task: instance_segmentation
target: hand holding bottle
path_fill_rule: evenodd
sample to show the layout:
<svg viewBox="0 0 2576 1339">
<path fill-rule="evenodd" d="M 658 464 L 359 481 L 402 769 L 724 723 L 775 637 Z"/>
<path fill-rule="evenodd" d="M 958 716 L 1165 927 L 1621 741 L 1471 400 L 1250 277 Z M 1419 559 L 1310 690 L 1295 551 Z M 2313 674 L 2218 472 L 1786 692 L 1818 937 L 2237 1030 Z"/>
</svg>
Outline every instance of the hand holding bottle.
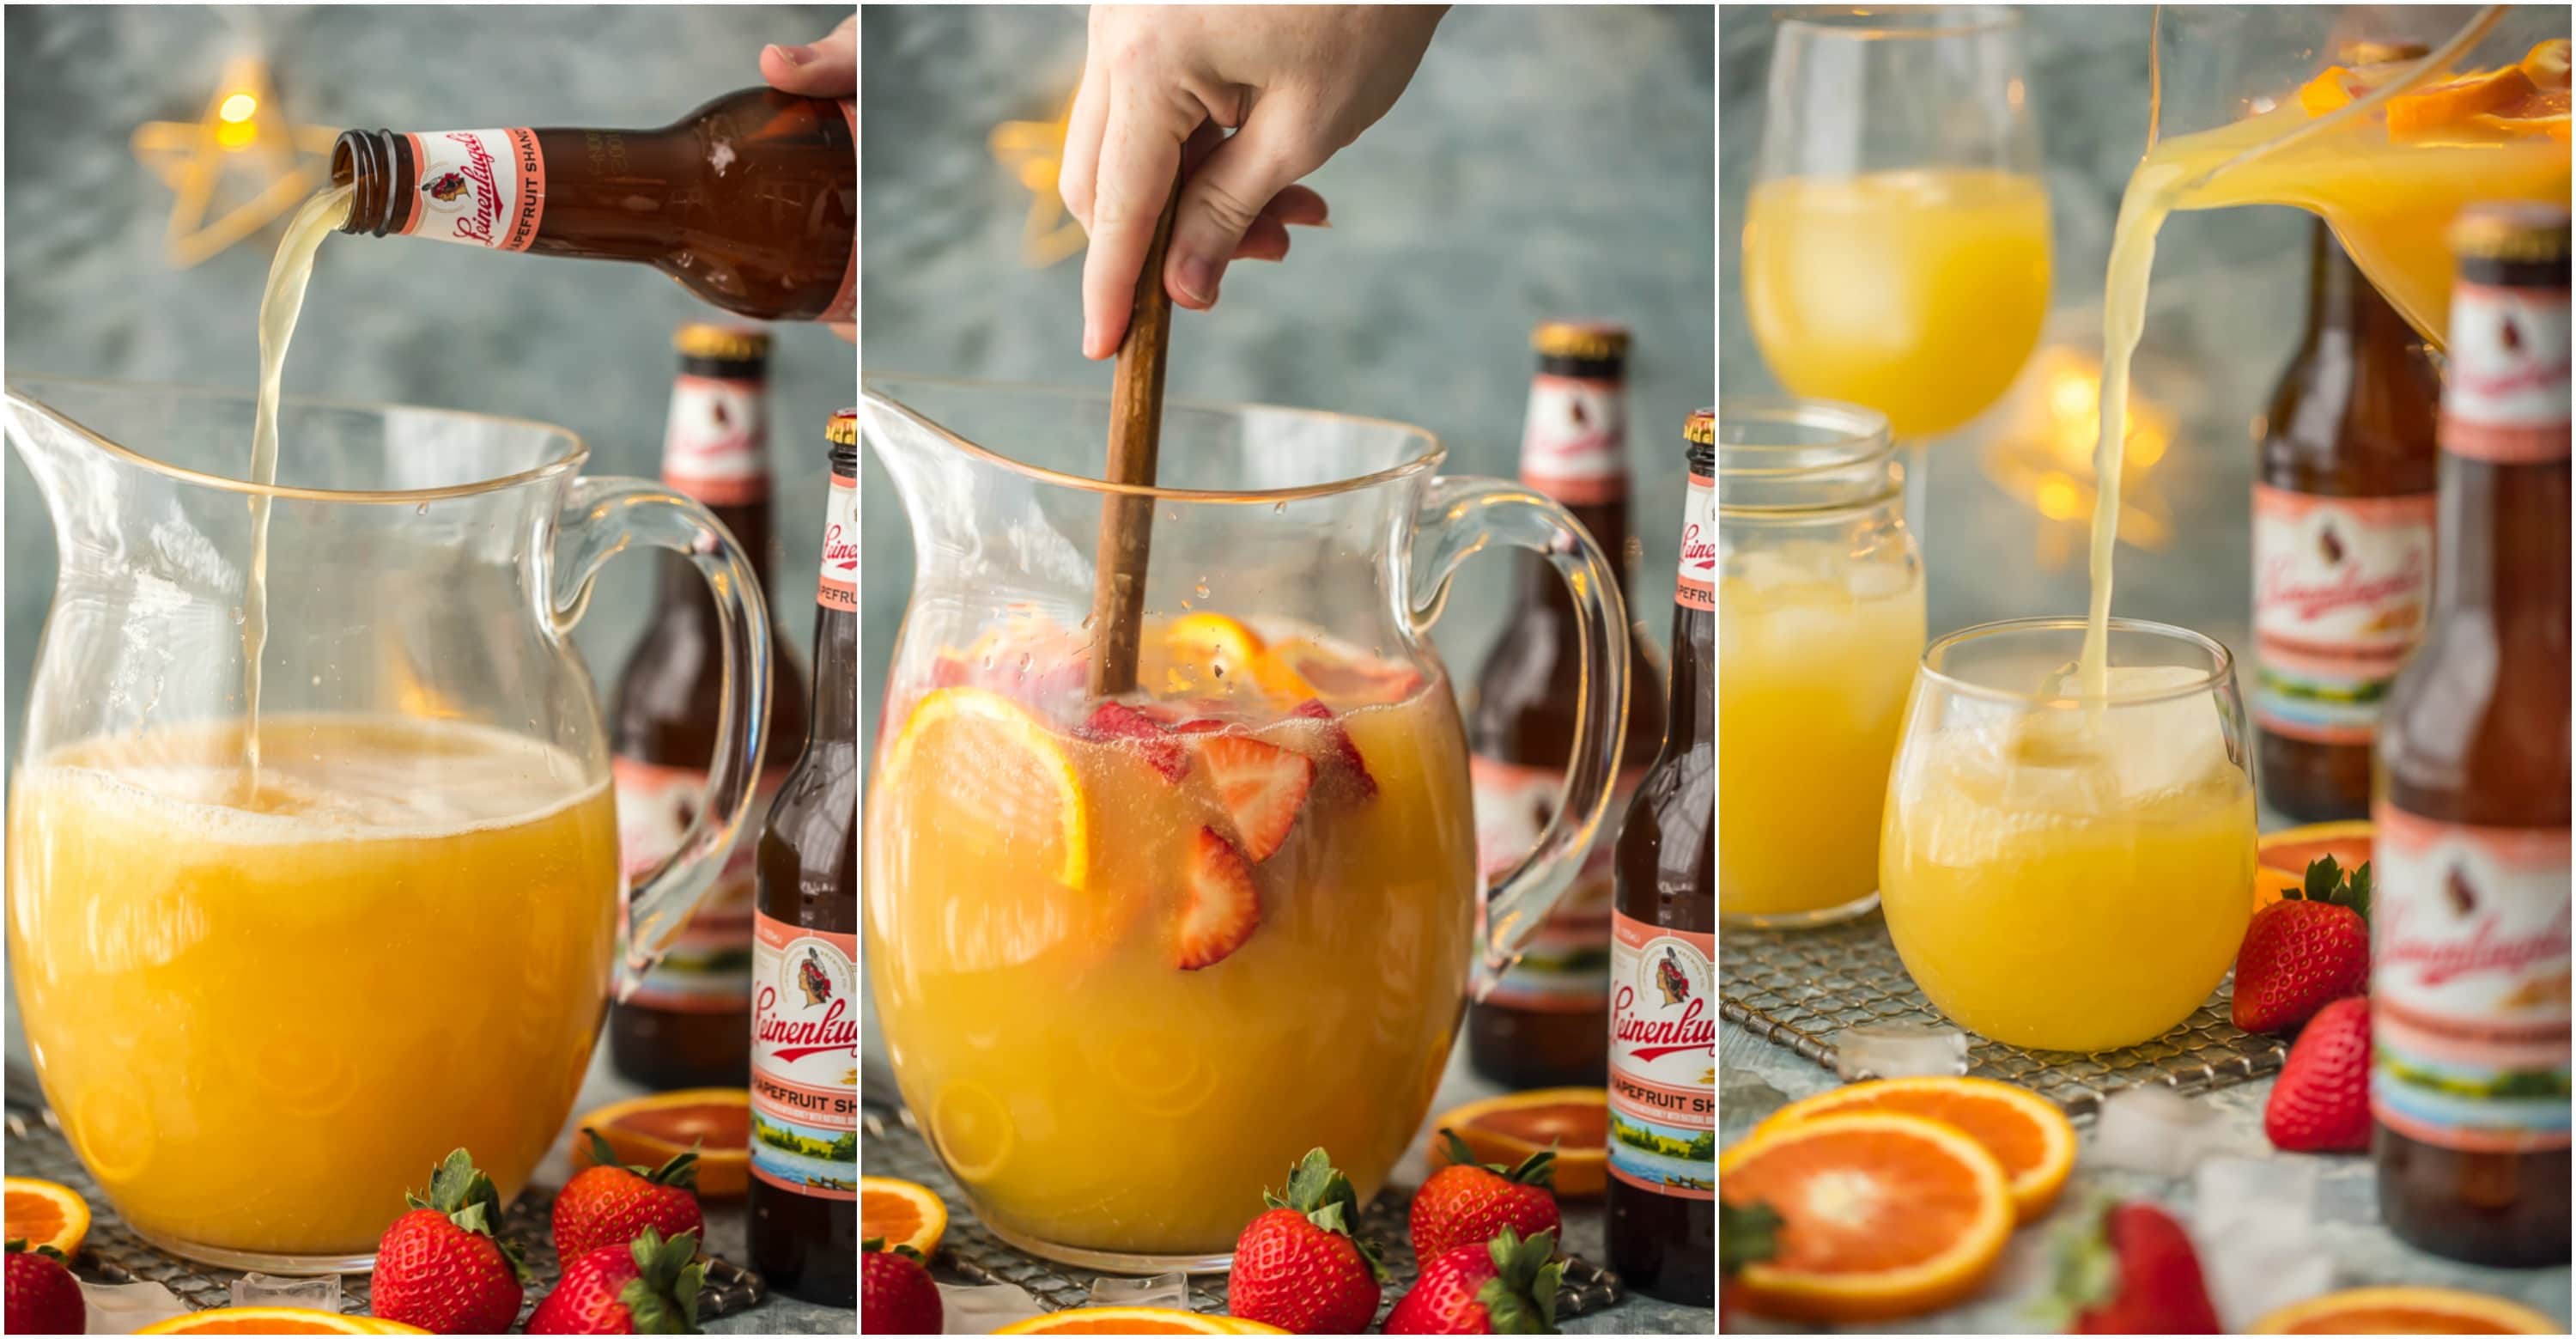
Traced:
<svg viewBox="0 0 2576 1339">
<path fill-rule="evenodd" d="M 768 45 L 758 59 L 763 79 L 774 89 L 807 96 L 854 101 L 856 89 L 856 17 L 854 13 L 816 42 L 802 46 Z M 855 342 L 855 324 L 838 323 L 830 327 L 844 338 Z M 852 233 L 853 265 L 855 267 L 856 233 Z"/>
</svg>

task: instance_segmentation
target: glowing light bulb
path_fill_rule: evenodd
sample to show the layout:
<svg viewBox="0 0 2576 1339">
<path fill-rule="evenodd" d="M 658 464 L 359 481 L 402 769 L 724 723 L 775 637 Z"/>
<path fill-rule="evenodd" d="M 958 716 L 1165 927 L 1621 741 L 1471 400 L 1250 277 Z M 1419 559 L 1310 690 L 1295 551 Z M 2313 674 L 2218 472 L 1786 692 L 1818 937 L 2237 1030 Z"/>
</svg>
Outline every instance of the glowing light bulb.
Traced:
<svg viewBox="0 0 2576 1339">
<path fill-rule="evenodd" d="M 228 123 L 241 123 L 249 121 L 255 114 L 258 106 L 256 98 L 248 92 L 235 92 L 223 100 L 217 113 L 221 120 Z"/>
</svg>

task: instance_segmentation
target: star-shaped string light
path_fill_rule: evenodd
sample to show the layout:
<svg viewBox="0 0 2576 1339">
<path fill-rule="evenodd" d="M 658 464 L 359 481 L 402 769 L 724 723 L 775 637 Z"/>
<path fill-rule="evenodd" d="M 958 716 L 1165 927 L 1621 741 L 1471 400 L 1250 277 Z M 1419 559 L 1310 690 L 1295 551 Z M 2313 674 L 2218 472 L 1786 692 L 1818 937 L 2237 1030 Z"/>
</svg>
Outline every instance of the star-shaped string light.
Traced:
<svg viewBox="0 0 2576 1339">
<path fill-rule="evenodd" d="M 1071 106 L 1070 98 L 1052 121 L 1007 121 L 995 127 L 988 140 L 994 160 L 1010 170 L 1031 196 L 1021 238 L 1021 259 L 1032 269 L 1043 269 L 1079 253 L 1087 244 L 1087 235 L 1062 204 L 1057 183 Z"/>
<path fill-rule="evenodd" d="M 131 143 L 135 158 L 158 174 L 176 193 L 165 237 L 165 255 L 173 268 L 192 268 L 287 213 L 327 181 L 327 156 L 340 132 L 332 128 L 293 124 L 279 108 L 266 66 L 255 58 L 237 57 L 227 64 L 201 118 L 193 122 L 148 122 L 136 128 Z M 248 199 L 218 209 L 218 189 L 227 177 L 244 176 L 254 183 Z"/>
</svg>

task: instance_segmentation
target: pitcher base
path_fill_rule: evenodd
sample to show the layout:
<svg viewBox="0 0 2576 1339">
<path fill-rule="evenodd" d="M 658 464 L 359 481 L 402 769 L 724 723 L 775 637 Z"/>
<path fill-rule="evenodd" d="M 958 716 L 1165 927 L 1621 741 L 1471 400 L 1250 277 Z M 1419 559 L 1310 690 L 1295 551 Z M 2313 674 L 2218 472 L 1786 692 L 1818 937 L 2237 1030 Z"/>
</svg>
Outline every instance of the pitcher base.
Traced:
<svg viewBox="0 0 2576 1339">
<path fill-rule="evenodd" d="M 226 1248 L 144 1230 L 128 1225 L 135 1235 L 156 1248 L 192 1261 L 235 1270 L 290 1276 L 372 1273 L 377 1258 L 373 1251 L 339 1254 L 291 1254 Z"/>
<path fill-rule="evenodd" d="M 1230 1251 L 1200 1254 L 1158 1254 L 1106 1251 L 1063 1245 L 1009 1231 L 988 1221 L 981 1225 L 1006 1244 L 1039 1257 L 1075 1267 L 1116 1274 L 1155 1275 L 1176 1271 L 1191 1273 L 1230 1273 L 1234 1257 Z"/>
</svg>

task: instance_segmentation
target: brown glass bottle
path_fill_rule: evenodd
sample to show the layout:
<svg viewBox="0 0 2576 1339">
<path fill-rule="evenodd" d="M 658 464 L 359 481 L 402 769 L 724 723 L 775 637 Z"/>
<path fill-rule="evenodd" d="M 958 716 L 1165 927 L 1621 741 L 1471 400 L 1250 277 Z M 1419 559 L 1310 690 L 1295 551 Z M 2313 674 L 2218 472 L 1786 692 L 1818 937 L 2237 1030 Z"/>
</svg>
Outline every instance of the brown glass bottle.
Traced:
<svg viewBox="0 0 2576 1339">
<path fill-rule="evenodd" d="M 2371 1096 L 2382 1217 L 2398 1236 L 2426 1251 L 2490 1266 L 2564 1265 L 2569 1258 L 2570 548 L 2569 214 L 2563 206 L 2482 205 L 2463 210 L 2451 233 L 2458 261 L 2447 350 L 2450 364 L 2441 417 L 2439 553 L 2431 626 L 2393 693 L 2380 735 L 2374 855 Z"/>
<path fill-rule="evenodd" d="M 752 1174 L 748 1188 L 749 1256 L 772 1290 L 818 1304 L 853 1307 L 856 1287 L 857 936 L 857 680 L 855 411 L 842 411 L 830 423 L 832 477 L 815 626 L 811 729 L 802 754 L 776 798 L 759 841 L 752 1068 Z"/>
<path fill-rule="evenodd" d="M 2369 812 L 2373 739 L 2386 694 L 2422 631 L 2434 580 L 2437 370 L 2414 330 L 2364 278 L 2322 220 L 2313 222 L 2307 330 L 2257 429 L 2259 456 L 2254 498 L 2255 672 L 2252 695 L 2264 796 L 2275 809 L 2308 822 L 2362 817 Z"/>
<path fill-rule="evenodd" d="M 333 183 L 355 187 L 345 232 L 419 236 L 501 250 L 632 262 L 654 266 L 706 301 L 741 316 L 772 320 L 848 320 L 853 306 L 857 202 L 854 109 L 847 103 L 747 88 L 715 99 L 669 126 L 651 130 L 525 129 L 426 132 L 346 131 L 335 144 L 330 163 Z"/>
<path fill-rule="evenodd" d="M 747 1081 L 753 900 L 753 851 L 767 801 L 793 763 L 806 731 L 802 662 L 773 618 L 771 691 L 759 794 L 717 883 L 661 962 L 612 1008 L 607 1029 L 612 1063 L 624 1077 L 654 1089 L 742 1085 Z M 716 745 L 722 676 L 717 610 L 695 568 L 675 557 L 664 560 L 653 617 L 616 679 L 611 694 L 611 750 L 619 803 L 622 863 L 633 886 L 675 850 L 704 794 Z M 693 323 L 674 336 L 680 362 L 665 436 L 664 481 L 706 505 L 746 549 L 764 590 L 770 589 L 776 551 L 767 446 L 767 334 Z"/>
<path fill-rule="evenodd" d="M 1470 1066 L 1487 1079 L 1516 1088 L 1600 1085 L 1605 1069 L 1612 843 L 1628 794 L 1663 734 L 1660 686 L 1642 637 L 1633 636 L 1621 776 L 1583 872 L 1488 998 L 1469 1006 L 1465 1033 Z M 1490 881 L 1519 863 L 1552 813 L 1575 740 L 1572 704 L 1580 697 L 1578 635 L 1573 603 L 1552 568 L 1523 563 L 1515 609 L 1478 674 L 1467 724 L 1479 835 L 1479 864 Z M 1612 560 L 1629 608 L 1635 608 L 1623 378 L 1629 336 L 1616 326 L 1546 321 L 1532 335 L 1538 361 L 1523 438 L 1522 480 L 1565 506 Z"/>
<path fill-rule="evenodd" d="M 1713 1306 L 1715 1259 L 1715 779 L 1715 548 L 1715 464 L 1713 411 L 1702 410 L 1688 422 L 1690 480 L 1672 639 L 1668 729 L 1660 752 L 1639 783 L 1617 838 L 1609 1068 L 1609 1173 L 1606 1192 L 1607 1261 L 1631 1289 L 1669 1302 Z"/>
</svg>

